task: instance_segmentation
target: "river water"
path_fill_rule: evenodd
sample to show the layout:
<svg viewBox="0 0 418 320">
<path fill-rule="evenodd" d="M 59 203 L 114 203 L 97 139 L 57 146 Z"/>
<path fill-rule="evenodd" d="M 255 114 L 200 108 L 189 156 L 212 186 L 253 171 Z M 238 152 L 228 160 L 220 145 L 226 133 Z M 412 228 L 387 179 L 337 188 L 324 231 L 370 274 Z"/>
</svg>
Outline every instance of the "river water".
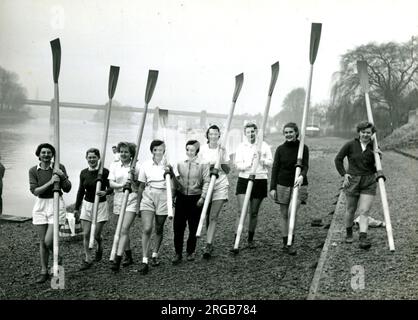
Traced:
<svg viewBox="0 0 418 320">
<path fill-rule="evenodd" d="M 33 166 L 38 164 L 38 160 L 35 154 L 36 146 L 44 142 L 50 142 L 49 114 L 46 110 L 37 114 L 36 118 L 20 123 L 5 123 L 4 119 L 1 119 L 0 144 L 1 161 L 6 168 L 6 172 L 3 181 L 3 214 L 30 217 L 35 199 L 29 189 L 28 169 Z M 74 204 L 79 183 L 79 174 L 82 169 L 87 167 L 85 156 L 86 150 L 91 147 L 97 147 L 100 151 L 103 138 L 104 124 L 86 120 L 86 113 L 74 109 L 61 111 L 60 128 L 60 162 L 66 167 L 69 178 L 72 183 L 72 190 L 67 194 L 63 194 L 66 205 Z M 168 160 L 173 163 L 185 156 L 185 144 L 188 139 L 196 139 L 202 143 L 206 143 L 205 128 L 190 130 L 169 128 L 158 132 L 156 137 L 167 141 Z M 109 131 L 105 165 L 108 168 L 113 159 L 111 147 L 121 141 L 136 142 L 140 124 L 115 122 L 111 120 Z M 139 154 L 139 161 L 143 162 L 151 157 L 149 146 L 153 138 L 152 125 L 153 115 L 147 116 L 147 118 Z M 241 130 L 235 129 L 230 132 L 227 144 L 228 153 L 234 153 L 237 146 L 242 139 Z"/>
</svg>

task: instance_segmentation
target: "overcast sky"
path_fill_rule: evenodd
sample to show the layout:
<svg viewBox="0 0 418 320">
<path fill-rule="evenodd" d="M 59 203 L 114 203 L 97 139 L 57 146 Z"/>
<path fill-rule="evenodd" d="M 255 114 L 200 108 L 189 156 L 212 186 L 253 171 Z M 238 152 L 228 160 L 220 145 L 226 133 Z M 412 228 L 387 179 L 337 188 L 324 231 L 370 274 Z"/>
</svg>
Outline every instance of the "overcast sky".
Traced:
<svg viewBox="0 0 418 320">
<path fill-rule="evenodd" d="M 279 60 L 280 71 L 269 115 L 277 114 L 286 95 L 295 87 L 306 87 L 309 73 L 309 41 L 312 22 L 322 23 L 322 34 L 313 76 L 312 99 L 313 104 L 329 99 L 330 76 L 339 68 L 339 56 L 356 46 L 371 42 L 406 41 L 418 33 L 418 0 L 412 0 L 183 0 L 95 1 L 80 0 L 62 1 L 0 0 L 0 66 L 19 74 L 21 84 L 27 88 L 29 97 L 49 100 L 53 97 L 52 60 L 49 41 L 59 36 L 62 49 L 62 60 L 60 78 L 60 100 L 68 102 L 103 103 L 107 101 L 107 89 L 109 66 L 113 64 L 121 67 L 118 85 L 114 99 L 125 105 L 143 106 L 145 85 L 148 69 L 158 69 L 160 73 L 157 86 L 150 107 L 158 106 L 169 109 L 227 113 L 233 92 L 235 75 L 244 71 L 244 84 L 234 113 L 263 113 L 270 76 L 270 65 Z"/>
</svg>

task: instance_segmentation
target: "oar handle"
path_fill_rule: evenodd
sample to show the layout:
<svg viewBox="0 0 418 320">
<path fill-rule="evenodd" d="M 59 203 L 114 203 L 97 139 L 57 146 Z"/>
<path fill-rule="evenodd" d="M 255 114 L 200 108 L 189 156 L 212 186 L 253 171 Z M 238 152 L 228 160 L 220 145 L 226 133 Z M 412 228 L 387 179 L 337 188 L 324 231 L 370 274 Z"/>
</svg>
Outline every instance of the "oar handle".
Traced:
<svg viewBox="0 0 418 320">
<path fill-rule="evenodd" d="M 116 256 L 120 238 L 121 231 L 123 223 L 127 205 L 128 200 L 129 196 L 129 190 L 125 190 L 118 219 L 117 226 L 115 232 L 112 248 L 110 257 L 110 261 L 114 261 L 115 257 Z"/>
<path fill-rule="evenodd" d="M 94 200 L 92 212 L 92 218 L 90 234 L 89 241 L 89 249 L 92 249 L 94 246 L 95 233 L 96 229 L 98 212 L 99 203 L 100 197 L 96 194 L 101 190 L 102 184 L 102 183 L 101 179 L 98 179 L 96 183 L 95 195 Z"/>
</svg>

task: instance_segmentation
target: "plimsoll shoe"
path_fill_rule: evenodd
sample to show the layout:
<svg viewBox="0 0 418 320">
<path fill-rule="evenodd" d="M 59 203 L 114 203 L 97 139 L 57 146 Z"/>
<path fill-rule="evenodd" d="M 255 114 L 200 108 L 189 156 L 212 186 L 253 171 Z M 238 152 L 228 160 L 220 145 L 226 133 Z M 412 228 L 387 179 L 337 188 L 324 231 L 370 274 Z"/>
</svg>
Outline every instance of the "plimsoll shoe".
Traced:
<svg viewBox="0 0 418 320">
<path fill-rule="evenodd" d="M 359 248 L 366 250 L 370 249 L 371 245 L 371 243 L 369 239 L 366 238 L 368 237 L 362 237 L 361 239 L 360 237 L 359 244 Z"/>
<path fill-rule="evenodd" d="M 47 273 L 42 273 L 38 275 L 35 281 L 35 283 L 39 284 L 44 283 L 49 279 L 49 274 Z"/>
<path fill-rule="evenodd" d="M 79 269 L 79 271 L 83 271 L 91 268 L 93 264 L 94 263 L 83 260 Z"/>
<path fill-rule="evenodd" d="M 160 261 L 158 257 L 152 257 L 151 260 L 151 264 L 154 268 L 155 267 L 160 265 Z"/>
<path fill-rule="evenodd" d="M 176 254 L 172 260 L 173 261 L 171 261 L 173 265 L 177 265 L 181 263 L 182 259 L 182 256 L 180 254 Z"/>
<path fill-rule="evenodd" d="M 138 271 L 143 275 L 147 274 L 149 270 L 149 267 L 147 263 L 141 263 L 141 265 Z"/>
<path fill-rule="evenodd" d="M 203 256 L 203 258 L 207 260 L 211 258 L 213 250 L 213 248 L 212 244 L 207 243 Z"/>
</svg>

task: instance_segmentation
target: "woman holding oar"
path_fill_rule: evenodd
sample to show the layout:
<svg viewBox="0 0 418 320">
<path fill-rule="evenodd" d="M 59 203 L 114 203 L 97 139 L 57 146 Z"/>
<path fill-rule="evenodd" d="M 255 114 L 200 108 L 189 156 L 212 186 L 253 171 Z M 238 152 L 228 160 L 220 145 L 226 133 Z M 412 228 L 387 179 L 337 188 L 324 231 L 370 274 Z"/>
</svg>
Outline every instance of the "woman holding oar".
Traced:
<svg viewBox="0 0 418 320">
<path fill-rule="evenodd" d="M 132 161 L 136 151 L 136 147 L 135 144 L 127 142 L 119 142 L 117 146 L 117 150 L 120 154 L 120 161 L 114 162 L 110 165 L 108 178 L 110 187 L 114 190 L 114 213 L 116 216 L 120 214 L 124 193 L 123 189 L 130 175 Z M 116 255 L 111 267 L 112 271 L 119 271 L 123 253 L 125 253 L 125 257 L 122 266 L 128 266 L 133 264 L 132 249 L 131 251 L 129 232 L 130 228 L 133 223 L 137 211 L 138 199 L 138 187 L 136 182 L 139 172 L 139 165 L 137 162 L 135 166 L 134 179 L 132 182 L 132 190 L 129 194 L 122 226 L 120 238 L 116 251 Z"/>
<path fill-rule="evenodd" d="M 296 207 L 296 213 L 302 203 L 306 203 L 308 195 L 307 188 L 308 185 L 307 174 L 309 166 L 309 148 L 304 144 L 303 151 L 302 166 L 300 175 L 295 180 L 295 166 L 297 162 L 297 158 L 300 141 L 298 140 L 299 134 L 299 129 L 295 123 L 291 122 L 285 125 L 283 129 L 283 133 L 286 141 L 277 148 L 275 154 L 272 169 L 270 189 L 270 198 L 280 205 L 281 228 L 281 232 L 283 240 L 283 252 L 293 255 L 297 254 L 293 245 L 287 246 L 288 240 L 289 212 L 289 207 L 294 187 L 299 187 L 298 197 Z"/>
<path fill-rule="evenodd" d="M 373 148 L 372 137 L 376 130 L 373 124 L 367 121 L 362 121 L 357 126 L 357 130 L 359 137 L 346 143 L 341 149 L 335 158 L 335 166 L 340 175 L 344 177 L 343 186 L 346 196 L 347 201 L 345 218 L 346 230 L 346 236 L 345 243 L 353 243 L 353 224 L 354 216 L 357 210 L 360 217 L 359 226 L 360 226 L 359 247 L 366 250 L 371 247 L 371 241 L 367 238 L 368 224 L 368 213 L 372 205 L 377 190 L 376 175 L 375 157 Z M 343 161 L 346 156 L 348 160 L 348 170 L 345 170 Z"/>
<path fill-rule="evenodd" d="M 208 210 L 207 220 L 209 223 L 207 230 L 207 242 L 203 256 L 204 259 L 210 259 L 213 251 L 213 239 L 215 234 L 217 221 L 220 212 L 223 206 L 228 200 L 229 183 L 227 175 L 230 171 L 229 160 L 225 149 L 219 147 L 220 133 L 220 128 L 216 125 L 212 125 L 206 131 L 207 144 L 203 145 L 200 152 L 201 154 L 201 159 L 202 163 L 208 165 L 211 171 L 213 171 L 214 166 L 219 156 L 219 151 L 221 154 L 221 166 L 218 172 L 218 177 L 215 183 L 211 200 L 210 208 Z"/>
<path fill-rule="evenodd" d="M 100 152 L 97 148 L 89 148 L 86 153 L 86 159 L 88 164 L 88 168 L 82 170 L 80 174 L 80 182 L 75 205 L 74 214 L 76 217 L 81 219 L 83 232 L 83 244 L 85 257 L 79 270 L 82 271 L 88 269 L 92 266 L 92 260 L 89 248 L 89 243 L 92 220 L 92 215 L 94 200 L 96 192 L 96 181 L 98 177 L 99 170 Z M 101 190 L 96 194 L 100 197 L 97 212 L 97 226 L 94 238 L 98 245 L 95 255 L 95 262 L 101 261 L 103 252 L 102 242 L 102 238 L 101 234 L 103 229 L 104 224 L 108 221 L 108 210 L 107 206 L 106 195 L 110 195 L 113 191 L 110 187 L 108 178 L 109 174 L 109 170 L 103 167 Z"/>
<path fill-rule="evenodd" d="M 54 169 L 54 165 L 52 161 L 56 152 L 54 147 L 48 143 L 42 143 L 37 148 L 35 153 L 41 163 L 29 169 L 29 175 L 30 191 L 37 197 L 35 203 L 32 213 L 32 219 L 38 234 L 40 243 L 40 249 L 41 271 L 40 275 L 36 278 L 36 283 L 45 283 L 48 279 L 48 264 L 49 254 L 53 249 L 53 193 L 54 183 L 58 182 L 60 187 L 59 208 L 59 225 L 64 224 L 66 213 L 65 204 L 62 198 L 62 191 L 69 193 L 71 189 L 71 183 L 68 178 L 64 165 L 60 164 L 60 169 Z"/>
<path fill-rule="evenodd" d="M 200 145 L 197 140 L 189 140 L 186 144 L 186 153 L 187 159 L 178 163 L 177 166 L 178 176 L 174 178 L 177 185 L 176 202 L 176 213 L 174 219 L 174 244 L 176 254 L 172 261 L 174 265 L 179 264 L 182 259 L 184 234 L 187 222 L 189 229 L 189 233 L 187 243 L 187 260 L 192 262 L 195 258 L 195 252 L 197 239 L 196 234 L 202 209 L 210 180 L 208 166 L 202 163 L 198 156 Z"/>
<path fill-rule="evenodd" d="M 244 127 L 245 140 L 237 147 L 235 158 L 235 164 L 239 172 L 236 190 L 236 192 L 240 213 L 242 209 L 250 175 L 253 174 L 252 166 L 258 155 L 259 161 L 255 172 L 255 179 L 250 198 L 250 203 L 248 235 L 248 248 L 255 248 L 254 237 L 257 222 L 258 212 L 263 199 L 267 197 L 267 180 L 268 168 L 271 167 L 273 161 L 270 147 L 263 141 L 261 146 L 261 150 L 259 156 L 258 153 L 256 139 L 258 131 L 256 124 L 252 123 L 247 123 Z M 239 217 L 237 217 L 237 227 L 239 222 Z"/>
<path fill-rule="evenodd" d="M 167 201 L 167 196 L 165 174 L 167 171 L 173 176 L 173 171 L 171 166 L 167 164 L 164 158 L 165 151 L 165 143 L 161 140 L 153 140 L 150 146 L 150 150 L 153 156 L 151 160 L 146 161 L 142 164 L 139 175 L 139 185 L 138 200 L 140 204 L 139 209 L 141 213 L 142 227 L 142 244 L 143 258 L 141 266 L 139 270 L 140 274 L 147 274 L 149 270 L 149 261 L 148 256 L 149 252 L 154 220 L 155 222 L 155 243 L 152 249 L 151 266 L 157 266 L 160 264 L 159 255 L 159 251 L 163 238 L 163 228 L 168 214 Z"/>
</svg>

